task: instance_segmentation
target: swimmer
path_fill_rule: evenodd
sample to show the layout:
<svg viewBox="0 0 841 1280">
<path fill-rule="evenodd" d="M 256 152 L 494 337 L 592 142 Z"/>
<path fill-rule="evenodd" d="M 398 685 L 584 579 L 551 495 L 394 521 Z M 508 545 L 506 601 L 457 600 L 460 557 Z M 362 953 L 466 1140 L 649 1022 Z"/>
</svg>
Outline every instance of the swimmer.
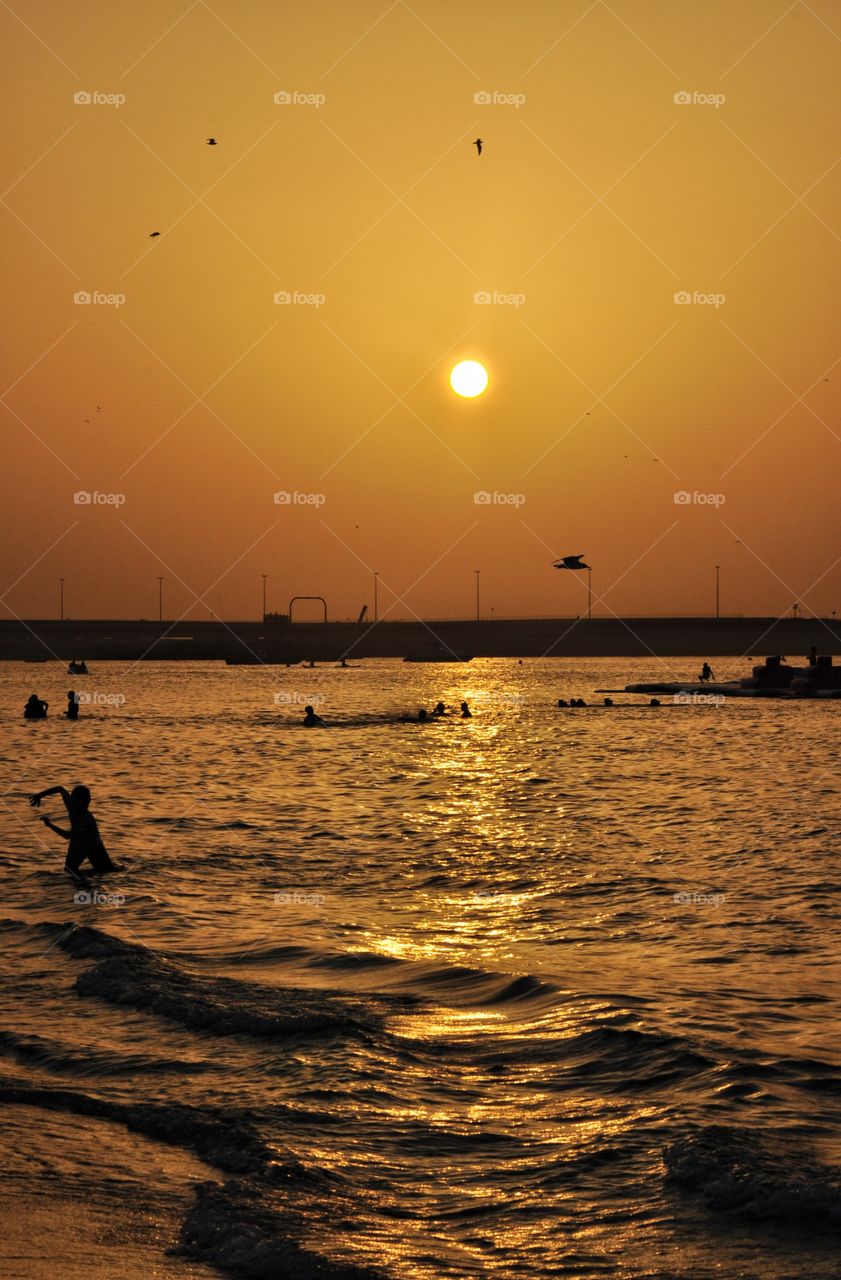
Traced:
<svg viewBox="0 0 841 1280">
<path fill-rule="evenodd" d="M 46 815 L 40 819 L 45 825 L 69 842 L 64 869 L 76 878 L 81 863 L 88 859 L 94 873 L 102 873 L 121 869 L 112 862 L 102 841 L 96 821 L 89 808 L 91 795 L 87 786 L 78 785 L 69 793 L 61 786 L 55 786 L 30 797 L 31 807 L 39 807 L 42 799 L 55 794 L 60 795 L 65 805 L 70 823 L 69 831 L 58 826 Z"/>
<path fill-rule="evenodd" d="M 460 705 L 461 718 L 472 718 L 472 713 L 470 710 L 467 702 L 463 701 Z"/>
<path fill-rule="evenodd" d="M 49 703 L 44 700 L 39 698 L 37 694 L 32 693 L 26 703 L 23 714 L 26 719 L 39 719 L 46 718 Z"/>
<path fill-rule="evenodd" d="M 67 707 L 65 713 L 66 717 L 70 720 L 77 720 L 79 717 L 79 702 L 77 694 L 73 691 L 69 691 L 67 695 Z"/>
<path fill-rule="evenodd" d="M 306 727 L 323 726 L 324 722 L 321 717 L 317 715 L 314 709 L 310 704 L 305 707 L 305 716 L 303 722 Z"/>
</svg>

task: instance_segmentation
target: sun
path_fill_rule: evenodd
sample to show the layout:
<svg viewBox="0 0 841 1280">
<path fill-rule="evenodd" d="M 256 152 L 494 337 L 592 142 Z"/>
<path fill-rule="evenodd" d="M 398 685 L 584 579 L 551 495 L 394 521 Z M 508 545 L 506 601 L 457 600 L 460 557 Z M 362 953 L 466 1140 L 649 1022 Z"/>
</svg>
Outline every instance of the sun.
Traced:
<svg viewBox="0 0 841 1280">
<path fill-rule="evenodd" d="M 450 384 L 453 390 L 460 396 L 464 398 L 475 398 L 484 392 L 488 384 L 488 374 L 486 368 L 479 361 L 467 360 L 459 363 L 453 367 L 450 373 Z"/>
</svg>

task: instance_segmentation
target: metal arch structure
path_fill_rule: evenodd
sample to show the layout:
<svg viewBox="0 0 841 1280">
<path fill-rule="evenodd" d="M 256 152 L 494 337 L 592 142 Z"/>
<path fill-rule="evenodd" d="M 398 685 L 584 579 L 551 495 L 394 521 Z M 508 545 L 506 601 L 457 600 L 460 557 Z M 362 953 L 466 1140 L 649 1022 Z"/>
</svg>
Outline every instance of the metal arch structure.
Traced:
<svg viewBox="0 0 841 1280">
<path fill-rule="evenodd" d="M 297 601 L 317 601 L 321 603 L 323 607 L 323 623 L 327 623 L 328 619 L 327 614 L 327 605 L 324 597 L 318 596 L 295 596 L 290 599 L 288 610 L 289 622 L 293 623 L 292 608 Z"/>
</svg>

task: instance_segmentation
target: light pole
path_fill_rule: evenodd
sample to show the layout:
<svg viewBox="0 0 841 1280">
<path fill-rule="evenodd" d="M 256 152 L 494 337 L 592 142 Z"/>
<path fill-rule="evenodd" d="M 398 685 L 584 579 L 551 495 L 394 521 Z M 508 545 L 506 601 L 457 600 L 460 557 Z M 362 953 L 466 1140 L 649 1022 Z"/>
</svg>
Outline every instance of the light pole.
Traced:
<svg viewBox="0 0 841 1280">
<path fill-rule="evenodd" d="M 720 565 L 716 565 L 716 618 L 720 619 Z"/>
<path fill-rule="evenodd" d="M 373 611 L 374 615 L 374 622 L 378 622 L 378 579 L 379 575 L 378 571 L 374 571 L 373 574 L 374 598 L 374 607 Z"/>
<path fill-rule="evenodd" d="M 792 605 L 793 610 L 793 614 L 794 620 L 797 620 L 797 615 L 799 606 L 798 602 L 794 602 L 793 607 Z"/>
<path fill-rule="evenodd" d="M 64 622 L 64 585 L 65 579 L 61 576 L 59 580 L 60 584 L 60 620 Z"/>
<path fill-rule="evenodd" d="M 162 587 L 163 577 L 158 575 L 158 594 L 159 616 L 159 623 L 162 623 Z"/>
<path fill-rule="evenodd" d="M 476 621 L 479 622 L 480 618 L 480 569 L 475 569 L 476 583 Z"/>
<path fill-rule="evenodd" d="M 267 574 L 261 574 L 262 582 L 262 613 L 263 623 L 266 619 L 267 607 L 267 594 L 266 596 L 267 588 L 266 586 L 267 582 Z"/>
<path fill-rule="evenodd" d="M 592 615 L 592 572 L 591 568 L 588 568 L 588 620 Z"/>
</svg>

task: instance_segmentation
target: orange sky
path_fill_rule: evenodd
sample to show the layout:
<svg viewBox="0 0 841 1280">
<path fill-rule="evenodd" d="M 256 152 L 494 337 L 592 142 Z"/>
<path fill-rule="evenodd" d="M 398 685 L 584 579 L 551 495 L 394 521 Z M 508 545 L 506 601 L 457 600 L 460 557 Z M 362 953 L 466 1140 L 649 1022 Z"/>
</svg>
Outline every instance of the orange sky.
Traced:
<svg viewBox="0 0 841 1280">
<path fill-rule="evenodd" d="M 36 0 L 0 11 L 6 62 L 2 224 L 4 311 L 0 588 L 9 615 L 55 616 L 62 575 L 69 617 L 157 617 L 158 576 L 164 576 L 165 615 L 256 617 L 265 572 L 271 608 L 284 609 L 291 594 L 324 594 L 332 617 L 356 616 L 379 571 L 381 617 L 470 615 L 478 567 L 486 615 L 580 613 L 586 606 L 586 576 L 553 571 L 552 558 L 575 551 L 593 566 L 594 613 L 710 612 L 720 563 L 723 613 L 783 613 L 798 599 L 805 615 L 841 609 L 838 482 L 841 448 L 839 344 L 841 12 L 830 0 L 718 0 L 669 6 L 657 1 L 330 3 L 284 6 L 261 0 L 86 4 Z M 450 366 L 461 357 L 485 361 L 491 386 L 477 402 L 458 401 L 447 385 Z M 276 505 L 275 492 L 315 496 Z M 73 302 L 78 291 L 103 295 L 89 305 Z M 78 92 L 107 99 L 75 104 Z"/>
</svg>

